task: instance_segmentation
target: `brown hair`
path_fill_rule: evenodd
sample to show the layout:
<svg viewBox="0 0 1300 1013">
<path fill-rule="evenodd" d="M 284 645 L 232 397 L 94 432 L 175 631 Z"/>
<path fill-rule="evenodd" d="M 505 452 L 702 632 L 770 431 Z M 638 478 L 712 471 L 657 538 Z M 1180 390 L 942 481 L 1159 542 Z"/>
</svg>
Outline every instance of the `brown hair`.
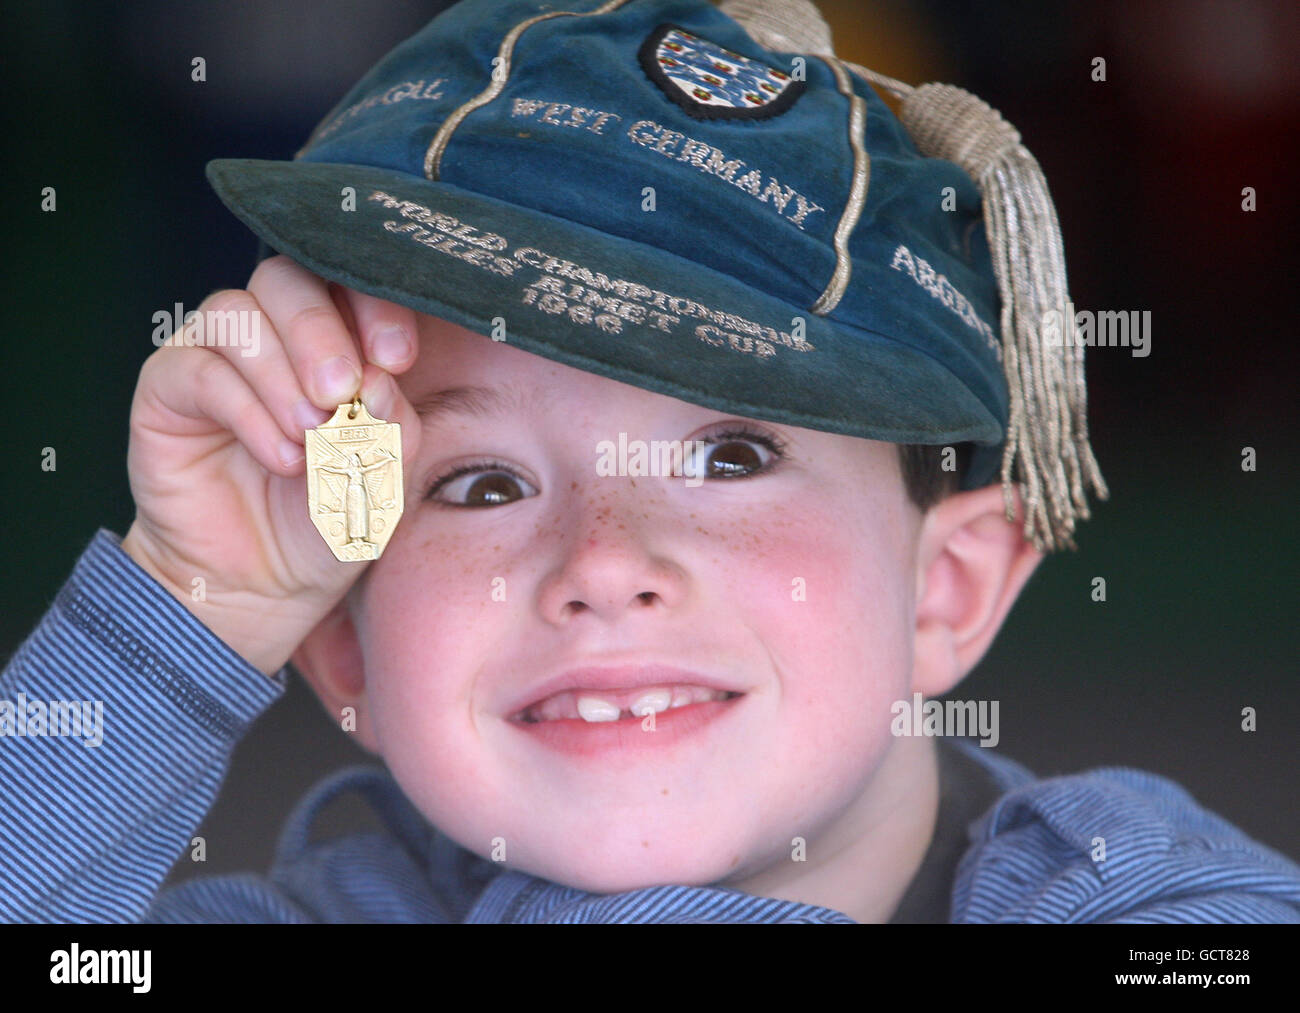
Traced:
<svg viewBox="0 0 1300 1013">
<path fill-rule="evenodd" d="M 961 475 L 966 471 L 973 448 L 971 443 L 956 444 L 955 469 L 950 471 L 943 468 L 944 451 L 949 448 L 942 445 L 899 445 L 900 466 L 904 485 L 909 498 L 923 513 L 958 489 Z"/>
</svg>

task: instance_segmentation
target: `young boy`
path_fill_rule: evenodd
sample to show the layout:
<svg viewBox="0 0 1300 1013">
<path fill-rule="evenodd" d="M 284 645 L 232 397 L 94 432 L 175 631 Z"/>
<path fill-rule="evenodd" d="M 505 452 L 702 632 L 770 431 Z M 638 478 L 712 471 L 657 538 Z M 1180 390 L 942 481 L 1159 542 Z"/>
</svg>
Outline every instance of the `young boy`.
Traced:
<svg viewBox="0 0 1300 1013">
<path fill-rule="evenodd" d="M 279 254 L 261 262 L 245 290 L 213 294 L 202 309 L 257 320 L 258 346 L 161 347 L 140 373 L 127 458 L 138 516 L 124 539 L 101 530 L 42 623 L 4 670 L 0 698 L 103 702 L 104 736 L 94 751 L 69 737 L 7 738 L 0 752 L 0 914 L 13 921 L 1290 921 L 1300 912 L 1300 869 L 1199 807 L 1174 783 L 1137 771 L 1110 769 L 1045 781 L 983 747 L 918 733 L 907 707 L 952 690 L 980 659 L 1044 551 L 1068 545 L 1088 488 L 1105 493 L 1087 443 L 1080 352 L 1039 325 L 1066 297 L 1055 217 L 1032 159 L 998 116 L 964 93 L 872 80 L 904 97 L 901 125 L 854 66 L 839 60 L 809 5 L 646 0 L 551 4 L 464 0 L 383 59 L 323 122 L 293 163 L 218 161 L 208 171 L 219 194 Z M 289 661 L 387 770 L 348 770 L 317 787 L 290 820 L 270 875 L 198 880 L 157 892 L 213 800 L 242 731 L 283 692 Z M 344 790 L 370 798 L 388 832 L 313 843 L 313 816 Z M 355 449 L 322 466 L 317 428 L 339 412 Z M 402 428 L 390 458 L 361 410 Z"/>
</svg>

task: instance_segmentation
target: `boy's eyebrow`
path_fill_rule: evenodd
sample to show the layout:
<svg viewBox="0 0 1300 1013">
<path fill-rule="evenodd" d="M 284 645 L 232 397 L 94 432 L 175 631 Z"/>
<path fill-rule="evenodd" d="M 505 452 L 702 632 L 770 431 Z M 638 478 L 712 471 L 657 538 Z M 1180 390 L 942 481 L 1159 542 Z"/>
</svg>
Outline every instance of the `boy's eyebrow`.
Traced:
<svg viewBox="0 0 1300 1013">
<path fill-rule="evenodd" d="M 540 396 L 543 392 L 539 387 L 527 391 L 516 385 L 506 385 L 499 387 L 470 386 L 450 388 L 426 394 L 413 402 L 413 406 L 422 423 L 427 425 L 455 412 L 479 418 L 499 418 L 514 413 L 522 413 L 540 406 L 545 399 Z"/>
</svg>

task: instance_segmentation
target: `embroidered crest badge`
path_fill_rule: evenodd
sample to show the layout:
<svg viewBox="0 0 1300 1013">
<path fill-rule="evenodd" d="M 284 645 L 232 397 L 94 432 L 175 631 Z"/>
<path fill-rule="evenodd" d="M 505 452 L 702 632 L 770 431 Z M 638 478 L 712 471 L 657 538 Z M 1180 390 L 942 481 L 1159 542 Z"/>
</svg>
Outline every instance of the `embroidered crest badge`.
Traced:
<svg viewBox="0 0 1300 1013">
<path fill-rule="evenodd" d="M 701 119 L 758 119 L 774 116 L 790 108 L 803 91 L 806 83 L 782 71 L 724 48 L 672 24 L 661 24 L 648 36 L 639 51 L 640 61 L 646 73 L 672 101 L 693 117 Z"/>
</svg>

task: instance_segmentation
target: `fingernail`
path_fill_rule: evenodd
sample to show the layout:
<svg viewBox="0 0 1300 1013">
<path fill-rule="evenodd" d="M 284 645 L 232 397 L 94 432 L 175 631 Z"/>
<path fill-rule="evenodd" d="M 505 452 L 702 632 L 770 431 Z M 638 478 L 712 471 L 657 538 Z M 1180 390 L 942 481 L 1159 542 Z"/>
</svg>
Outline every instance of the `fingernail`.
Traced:
<svg viewBox="0 0 1300 1013">
<path fill-rule="evenodd" d="M 318 389 L 322 397 L 334 403 L 341 403 L 350 399 L 356 392 L 360 380 L 360 376 L 354 365 L 342 356 L 336 356 L 325 361 L 317 366 L 315 375 Z"/>
<path fill-rule="evenodd" d="M 409 356 L 411 345 L 409 336 L 405 330 L 398 326 L 390 326 L 382 329 L 373 338 L 373 353 L 377 364 L 384 366 L 397 365 Z"/>
<path fill-rule="evenodd" d="M 291 411 L 292 416 L 298 427 L 305 430 L 317 427 L 329 418 L 329 413 L 313 405 L 307 398 L 303 397 L 296 402 Z"/>
<path fill-rule="evenodd" d="M 285 467 L 291 467 L 304 458 L 305 452 L 303 447 L 287 439 L 281 439 L 278 451 L 279 458 Z"/>
</svg>

